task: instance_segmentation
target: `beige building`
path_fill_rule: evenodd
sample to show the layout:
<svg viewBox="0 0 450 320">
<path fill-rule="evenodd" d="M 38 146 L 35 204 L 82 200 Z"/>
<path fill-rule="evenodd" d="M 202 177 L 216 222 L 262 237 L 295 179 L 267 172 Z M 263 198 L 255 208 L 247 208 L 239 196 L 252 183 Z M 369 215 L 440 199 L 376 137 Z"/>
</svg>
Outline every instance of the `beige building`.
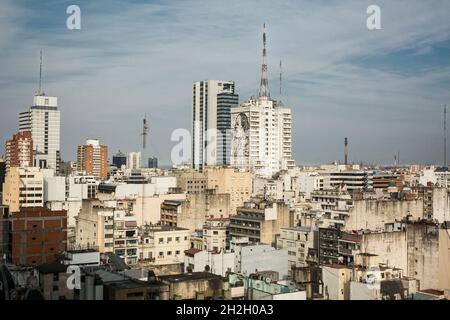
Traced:
<svg viewBox="0 0 450 320">
<path fill-rule="evenodd" d="M 306 260 L 308 253 L 308 248 L 314 248 L 314 233 L 310 227 L 290 227 L 286 228 L 280 228 L 281 234 L 277 239 L 276 246 L 277 249 L 285 249 L 288 251 L 289 271 L 290 273 L 293 265 L 297 267 L 306 265 Z"/>
<path fill-rule="evenodd" d="M 423 222 L 417 222 L 415 223 L 408 223 L 406 227 L 407 239 L 408 276 L 418 279 L 421 290 L 431 289 L 440 290 L 450 289 L 450 253 L 449 249 L 450 239 L 450 229 L 444 229 L 433 223 Z"/>
<path fill-rule="evenodd" d="M 183 263 L 184 261 L 184 251 L 190 248 L 190 240 L 189 242 L 190 231 L 187 229 L 162 225 L 145 225 L 140 228 L 139 260 L 149 262 L 153 265 L 165 265 Z"/>
<path fill-rule="evenodd" d="M 176 226 L 189 229 L 190 231 L 201 230 L 207 219 L 216 218 L 228 218 L 230 203 L 230 194 L 217 194 L 214 189 L 205 191 L 207 192 L 191 194 L 187 194 L 185 200 L 166 200 L 161 205 L 161 222 L 166 225 Z"/>
<path fill-rule="evenodd" d="M 272 202 L 261 201 L 257 202 L 247 202 L 244 207 L 237 208 L 237 214 L 230 217 L 230 224 L 229 228 L 230 232 L 230 238 L 235 237 L 248 237 L 251 243 L 256 243 L 273 244 L 276 240 L 276 236 L 280 234 L 281 228 L 293 226 L 293 215 L 291 215 L 288 205 L 282 202 Z"/>
<path fill-rule="evenodd" d="M 101 252 L 114 252 L 114 213 L 116 205 L 115 201 L 83 200 L 82 207 L 79 214 L 76 218 L 75 239 L 74 249 L 81 249 L 94 248 Z"/>
<path fill-rule="evenodd" d="M 204 171 L 206 175 L 206 183 L 207 189 L 215 189 L 218 194 L 225 193 L 230 194 L 230 214 L 235 214 L 237 207 L 243 206 L 244 202 L 249 201 L 252 194 L 252 177 L 250 172 L 246 171 L 241 171 L 234 168 L 226 167 L 206 167 Z"/>
<path fill-rule="evenodd" d="M 218 219 L 208 219 L 203 227 L 203 250 L 217 252 L 223 251 L 227 249 L 227 227 L 229 223 L 229 219 L 216 218 Z"/>
<path fill-rule="evenodd" d="M 189 194 L 196 193 L 200 193 L 207 189 L 207 181 L 205 173 L 196 171 L 192 169 L 178 169 L 172 171 L 171 175 L 176 177 L 177 183 L 177 187 L 181 188 L 181 190 Z"/>
<path fill-rule="evenodd" d="M 20 208 L 31 207 L 43 207 L 43 174 L 38 167 L 27 167 L 23 168 L 17 167 L 11 167 L 6 175 L 4 184 L 3 185 L 3 204 L 9 206 L 10 212 L 16 212 L 20 211 Z"/>
<path fill-rule="evenodd" d="M 198 172 L 191 169 L 175 171 L 171 174 L 177 178 L 177 187 L 181 188 L 183 191 L 189 194 L 193 194 L 205 192 L 208 189 L 214 189 L 217 194 L 221 194 L 226 193 L 230 194 L 230 214 L 234 214 L 237 207 L 242 206 L 244 202 L 249 201 L 252 194 L 252 177 L 250 172 L 246 171 L 238 170 L 234 168 L 218 166 L 208 166 L 203 169 L 203 172 Z"/>
<path fill-rule="evenodd" d="M 352 276 L 352 271 L 351 267 L 343 265 L 335 264 L 330 265 L 326 265 L 322 266 L 323 292 L 324 298 L 328 300 L 349 300 L 350 296 L 350 283 Z"/>
</svg>

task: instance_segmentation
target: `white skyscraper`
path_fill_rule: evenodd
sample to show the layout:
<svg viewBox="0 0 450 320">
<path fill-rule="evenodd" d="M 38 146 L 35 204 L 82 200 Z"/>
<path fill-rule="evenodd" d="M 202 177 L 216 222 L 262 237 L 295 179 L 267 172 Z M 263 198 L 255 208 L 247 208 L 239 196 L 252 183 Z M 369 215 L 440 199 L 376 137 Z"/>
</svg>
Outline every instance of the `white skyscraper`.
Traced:
<svg viewBox="0 0 450 320">
<path fill-rule="evenodd" d="M 265 176 L 270 176 L 281 170 L 290 168 L 295 165 L 292 156 L 292 142 L 291 131 L 292 121 L 290 108 L 277 105 L 277 102 L 265 97 L 259 97 L 257 98 L 252 98 L 231 111 L 232 128 L 231 133 L 231 165 L 238 168 L 249 169 Z"/>
<path fill-rule="evenodd" d="M 19 114 L 19 131 L 31 131 L 34 150 L 34 158 L 35 166 L 42 168 L 49 168 L 55 170 L 56 174 L 59 170 L 60 154 L 60 112 L 57 105 L 57 97 L 47 96 L 43 93 L 34 96 L 33 105 L 27 110 Z"/>
<path fill-rule="evenodd" d="M 281 170 L 292 168 L 295 164 L 292 158 L 292 118 L 290 108 L 270 98 L 268 87 L 267 67 L 266 58 L 266 34 L 264 25 L 263 34 L 263 60 L 262 64 L 260 89 L 258 97 L 253 97 L 236 108 L 231 108 L 231 165 L 238 168 L 251 170 L 261 175 L 270 176 Z"/>
<path fill-rule="evenodd" d="M 139 169 L 141 166 L 141 152 L 130 152 L 128 153 L 127 162 L 127 168 L 130 169 Z"/>
<path fill-rule="evenodd" d="M 193 127 L 192 156 L 193 168 L 201 170 L 206 165 L 218 165 L 229 164 L 230 158 L 230 111 L 232 107 L 238 105 L 238 96 L 235 92 L 235 83 L 232 81 L 225 81 L 208 80 L 193 83 Z"/>
</svg>

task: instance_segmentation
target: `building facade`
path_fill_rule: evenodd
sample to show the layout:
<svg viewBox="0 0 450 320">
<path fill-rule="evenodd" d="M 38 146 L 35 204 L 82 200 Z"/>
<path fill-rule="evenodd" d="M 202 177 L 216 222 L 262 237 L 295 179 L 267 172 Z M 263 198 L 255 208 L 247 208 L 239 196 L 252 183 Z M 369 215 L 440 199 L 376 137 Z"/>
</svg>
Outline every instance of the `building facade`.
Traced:
<svg viewBox="0 0 450 320">
<path fill-rule="evenodd" d="M 10 206 L 10 212 L 16 212 L 20 211 L 20 208 L 35 207 L 42 207 L 44 198 L 43 193 L 44 189 L 43 182 L 43 175 L 39 168 L 35 167 L 27 167 L 23 168 L 15 167 L 11 167 L 5 178 L 5 181 L 3 185 L 3 204 Z"/>
<path fill-rule="evenodd" d="M 292 159 L 292 122 L 291 109 L 280 104 L 266 96 L 261 96 L 257 98 L 252 98 L 231 111 L 231 158 L 230 162 L 233 167 L 250 170 L 255 172 L 264 176 L 270 176 L 281 170 L 291 168 L 295 165 Z"/>
<path fill-rule="evenodd" d="M 59 172 L 60 154 L 60 112 L 57 103 L 57 97 L 47 96 L 43 94 L 34 96 L 33 105 L 27 110 L 19 114 L 19 131 L 30 131 L 32 135 L 34 154 L 34 165 L 43 168 L 49 168 Z"/>
<path fill-rule="evenodd" d="M 77 155 L 77 169 L 80 171 L 85 172 L 86 175 L 91 175 L 98 179 L 102 180 L 106 180 L 108 177 L 109 168 L 108 159 L 108 150 L 107 146 L 100 145 L 99 140 L 90 139 L 87 140 L 85 145 L 78 146 Z"/>
<path fill-rule="evenodd" d="M 207 80 L 193 83 L 193 115 L 192 160 L 193 168 L 201 170 L 205 165 L 216 165 L 229 164 L 229 154 L 230 146 L 229 142 L 230 136 L 230 111 L 232 107 L 238 105 L 238 96 L 235 92 L 235 83 L 232 81 L 225 81 Z"/>
<path fill-rule="evenodd" d="M 31 131 L 22 131 L 13 135 L 12 139 L 6 141 L 5 147 L 5 151 L 6 171 L 11 167 L 32 167 L 34 163 L 33 150 L 33 144 L 32 135 Z"/>
</svg>

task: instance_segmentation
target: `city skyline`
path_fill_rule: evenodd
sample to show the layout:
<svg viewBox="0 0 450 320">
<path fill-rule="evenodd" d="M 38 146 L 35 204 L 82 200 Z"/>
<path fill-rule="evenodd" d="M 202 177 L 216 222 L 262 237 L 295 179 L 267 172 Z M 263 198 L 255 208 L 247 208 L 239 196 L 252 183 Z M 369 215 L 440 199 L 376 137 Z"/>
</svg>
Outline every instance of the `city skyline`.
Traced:
<svg viewBox="0 0 450 320">
<path fill-rule="evenodd" d="M 441 1 L 420 2 L 416 1 L 389 3 L 381 0 L 383 30 L 368 31 L 366 27 L 366 9 L 369 2 L 331 3 L 327 6 L 302 2 L 278 4 L 262 3 L 230 4 L 227 13 L 214 4 L 206 6 L 195 0 L 180 8 L 175 1 L 163 3 L 113 2 L 107 6 L 80 1 L 82 16 L 82 30 L 69 30 L 65 28 L 67 2 L 54 6 L 47 3 L 35 8 L 29 1 L 6 2 L 0 17 L 2 59 L 0 63 L 0 93 L 3 98 L 0 132 L 3 142 L 17 132 L 18 113 L 31 105 L 34 92 L 38 89 L 39 49 L 44 51 L 43 92 L 58 97 L 61 114 L 61 149 L 63 161 L 76 160 L 76 147 L 88 138 L 98 139 L 108 146 L 110 158 L 119 150 L 139 151 L 142 116 L 148 115 L 150 126 L 148 156 L 157 156 L 161 165 L 170 164 L 170 150 L 176 144 L 170 141 L 170 133 L 177 128 L 191 129 L 192 84 L 196 81 L 215 79 L 235 81 L 241 103 L 257 93 L 259 87 L 261 56 L 260 28 L 265 21 L 268 29 L 269 88 L 274 98 L 278 98 L 279 59 L 283 61 L 283 101 L 293 109 L 293 157 L 298 164 L 313 164 L 344 160 L 344 136 L 349 138 L 349 161 L 391 164 L 399 151 L 401 163 L 427 163 L 441 165 L 443 160 L 443 105 L 450 102 L 448 87 L 450 80 L 450 24 L 442 7 L 449 6 Z M 211 16 L 215 19 L 197 19 Z"/>
</svg>

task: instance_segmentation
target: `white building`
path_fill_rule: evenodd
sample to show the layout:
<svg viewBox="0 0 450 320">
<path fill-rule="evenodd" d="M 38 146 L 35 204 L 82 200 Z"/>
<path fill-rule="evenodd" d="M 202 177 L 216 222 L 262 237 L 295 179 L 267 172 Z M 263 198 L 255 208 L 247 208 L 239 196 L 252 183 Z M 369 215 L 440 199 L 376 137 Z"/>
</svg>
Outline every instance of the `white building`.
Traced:
<svg viewBox="0 0 450 320">
<path fill-rule="evenodd" d="M 114 215 L 114 253 L 123 259 L 128 264 L 133 264 L 137 263 L 138 259 L 139 240 L 137 223 L 135 216 L 126 214 L 123 210 L 115 210 Z"/>
<path fill-rule="evenodd" d="M 238 245 L 234 246 L 235 258 L 235 264 L 234 268 L 235 272 L 239 273 L 245 276 L 249 276 L 250 274 L 262 271 L 277 271 L 280 279 L 285 279 L 288 275 L 288 250 L 278 250 L 269 245 L 261 244 L 257 244 L 255 245 Z"/>
<path fill-rule="evenodd" d="M 297 176 L 298 189 L 299 191 L 300 192 L 304 194 L 305 199 L 311 199 L 311 193 L 316 190 L 323 190 L 324 186 L 324 177 L 320 175 L 316 172 L 299 172 Z"/>
<path fill-rule="evenodd" d="M 238 168 L 252 170 L 257 173 L 264 176 L 270 176 L 281 170 L 291 168 L 295 165 L 292 159 L 292 122 L 291 109 L 279 104 L 268 97 L 262 96 L 257 98 L 252 98 L 231 111 L 231 165 Z"/>
<path fill-rule="evenodd" d="M 185 251 L 185 258 L 184 260 L 185 272 L 191 271 L 192 272 L 203 272 L 207 267 L 211 273 L 225 277 L 228 272 L 234 272 L 234 265 L 235 253 L 230 251 L 228 252 L 211 252 L 203 250 L 203 251 L 193 248 Z"/>
<path fill-rule="evenodd" d="M 53 169 L 57 172 L 59 172 L 60 153 L 60 112 L 57 105 L 57 97 L 46 96 L 42 92 L 42 94 L 34 96 L 33 105 L 27 110 L 19 114 L 19 131 L 31 131 L 35 156 L 35 166 L 42 168 L 49 168 Z"/>
<path fill-rule="evenodd" d="M 141 152 L 129 152 L 127 158 L 127 169 L 138 169 L 140 168 L 141 160 Z"/>
<path fill-rule="evenodd" d="M 96 194 L 97 186 L 98 188 L 99 183 L 94 176 L 80 175 L 74 175 L 67 177 L 67 199 L 78 200 L 95 198 Z"/>
<path fill-rule="evenodd" d="M 206 80 L 193 83 L 193 121 L 192 160 L 194 169 L 201 169 L 206 165 L 216 165 L 229 164 L 229 152 L 230 148 L 229 143 L 230 113 L 231 106 L 238 106 L 238 96 L 235 92 L 235 83 L 231 81 Z"/>
</svg>

